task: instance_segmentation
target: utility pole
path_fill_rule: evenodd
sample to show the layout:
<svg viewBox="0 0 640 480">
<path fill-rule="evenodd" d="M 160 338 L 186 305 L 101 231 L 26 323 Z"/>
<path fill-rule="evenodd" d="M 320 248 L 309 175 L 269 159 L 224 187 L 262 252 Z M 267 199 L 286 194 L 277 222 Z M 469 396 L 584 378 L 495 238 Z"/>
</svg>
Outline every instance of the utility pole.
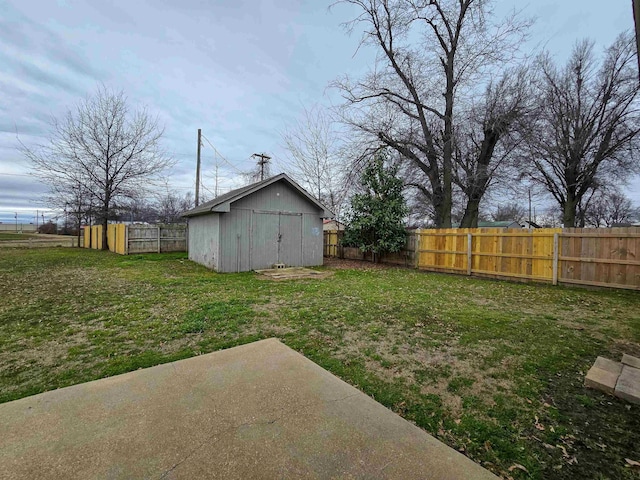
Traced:
<svg viewBox="0 0 640 480">
<path fill-rule="evenodd" d="M 199 204 L 199 194 L 200 180 L 201 158 L 201 129 L 198 129 L 197 140 L 198 144 L 197 145 L 197 160 L 196 175 L 195 198 L 195 206 L 197 207 Z"/>
<path fill-rule="evenodd" d="M 15 230 L 17 234 L 18 232 L 18 214 L 19 213 L 15 212 Z"/>
<path fill-rule="evenodd" d="M 260 160 L 258 160 L 258 165 L 260 168 L 260 181 L 264 180 L 264 178 L 265 164 L 266 166 L 271 158 L 271 157 L 268 156 L 264 154 L 257 154 L 255 153 L 251 156 L 260 158 Z"/>
<path fill-rule="evenodd" d="M 632 4 L 634 20 L 635 27 L 636 45 L 638 55 L 639 73 L 640 71 L 640 0 L 632 0 Z"/>
</svg>

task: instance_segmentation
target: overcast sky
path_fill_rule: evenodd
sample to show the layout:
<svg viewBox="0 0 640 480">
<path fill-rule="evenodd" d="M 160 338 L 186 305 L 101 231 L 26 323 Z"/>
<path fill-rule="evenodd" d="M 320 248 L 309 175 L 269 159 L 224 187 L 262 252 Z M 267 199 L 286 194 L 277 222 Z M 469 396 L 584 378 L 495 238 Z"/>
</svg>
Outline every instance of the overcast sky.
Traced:
<svg viewBox="0 0 640 480">
<path fill-rule="evenodd" d="M 340 4 L 328 11 L 329 3 L 321 0 L 167 0 L 144 1 L 0 0 L 0 221 L 12 222 L 17 211 L 21 222 L 34 221 L 36 210 L 48 207 L 40 200 L 46 188 L 29 174 L 29 166 L 17 150 L 16 131 L 23 142 L 30 146 L 47 134 L 49 118 L 59 116 L 86 95 L 95 91 L 100 82 L 114 90 L 124 89 L 131 104 L 145 105 L 165 126 L 164 146 L 179 161 L 169 175 L 171 186 L 182 193 L 194 187 L 196 132 L 199 127 L 228 163 L 218 157 L 221 189 L 236 186 L 238 173 L 252 168 L 251 153 L 265 152 L 275 158 L 274 173 L 279 171 L 285 157 L 279 133 L 299 119 L 304 105 L 329 104 L 334 96 L 326 85 L 341 74 L 360 75 L 372 64 L 373 52 L 364 49 L 356 53 L 359 37 L 346 35 L 340 24 L 354 17 L 358 11 Z M 496 15 L 503 16 L 517 6 L 525 15 L 538 17 L 524 51 L 545 47 L 562 62 L 577 39 L 592 38 L 600 51 L 622 31 L 633 27 L 631 0 L 607 2 L 592 0 L 534 1 L 496 0 Z M 214 152 L 205 141 L 203 165 L 205 187 L 213 191 Z M 640 204 L 640 183 L 634 180 L 628 192 L 636 204 Z"/>
</svg>

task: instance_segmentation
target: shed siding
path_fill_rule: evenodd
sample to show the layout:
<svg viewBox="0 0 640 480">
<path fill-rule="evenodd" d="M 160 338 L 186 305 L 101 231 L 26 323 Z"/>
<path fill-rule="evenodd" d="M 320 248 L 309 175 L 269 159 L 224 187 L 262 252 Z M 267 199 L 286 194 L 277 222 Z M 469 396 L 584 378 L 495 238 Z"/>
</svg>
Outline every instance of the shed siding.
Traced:
<svg viewBox="0 0 640 480">
<path fill-rule="evenodd" d="M 315 266 L 323 264 L 323 219 L 317 215 L 303 214 L 303 266 Z"/>
<path fill-rule="evenodd" d="M 230 212 L 221 214 L 220 221 L 220 255 L 219 272 L 228 272 L 247 271 L 251 270 L 250 261 L 250 246 L 251 224 L 251 210 L 231 208 Z"/>
<path fill-rule="evenodd" d="M 318 217 L 322 216 L 322 211 L 314 204 L 302 196 L 299 192 L 283 181 L 279 181 L 251 194 L 233 203 L 232 207 L 239 208 L 268 211 L 296 212 L 297 213 L 317 213 Z"/>
<path fill-rule="evenodd" d="M 195 262 L 217 271 L 219 266 L 219 223 L 219 214 L 210 214 L 190 218 L 188 222 L 188 255 L 189 259 Z"/>
</svg>

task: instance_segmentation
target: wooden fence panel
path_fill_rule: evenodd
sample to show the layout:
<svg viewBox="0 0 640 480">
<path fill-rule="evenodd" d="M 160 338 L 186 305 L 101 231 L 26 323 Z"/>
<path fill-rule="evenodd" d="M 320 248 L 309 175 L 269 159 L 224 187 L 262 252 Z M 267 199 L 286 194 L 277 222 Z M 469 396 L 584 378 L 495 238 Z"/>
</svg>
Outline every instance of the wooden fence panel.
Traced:
<svg viewBox="0 0 640 480">
<path fill-rule="evenodd" d="M 636 227 L 604 229 L 581 229 L 577 228 L 565 229 L 561 235 L 559 282 L 563 283 L 599 286 L 608 286 L 618 288 L 640 290 L 640 228 Z"/>
<path fill-rule="evenodd" d="M 340 248 L 340 240 L 341 240 L 343 231 L 333 230 L 323 230 L 324 243 L 324 247 L 323 252 L 324 256 L 331 257 L 341 257 Z"/>
<path fill-rule="evenodd" d="M 102 236 L 102 226 L 98 225 L 99 226 L 94 226 L 90 227 L 91 229 L 91 249 L 102 249 L 102 245 L 103 241 Z"/>
<path fill-rule="evenodd" d="M 484 276 L 518 278 L 553 281 L 553 235 L 561 230 L 555 229 L 541 229 L 533 231 L 522 230 L 484 229 L 448 229 L 426 230 L 415 233 L 419 238 L 418 260 L 417 264 L 418 268 L 455 273 L 471 273 Z M 469 255 L 469 235 L 471 235 L 471 255 Z"/>
<path fill-rule="evenodd" d="M 160 252 L 179 252 L 186 251 L 187 233 L 187 229 L 185 225 L 162 225 L 159 230 L 160 236 Z"/>
<path fill-rule="evenodd" d="M 467 243 L 467 237 L 465 229 L 439 229 L 437 234 L 431 234 L 436 231 L 426 230 L 416 231 L 415 234 L 417 238 L 416 243 L 418 246 L 417 254 L 418 256 L 416 264 L 419 268 L 425 268 L 448 272 L 457 272 L 466 271 Z"/>
<path fill-rule="evenodd" d="M 149 253 L 159 253 L 160 250 L 158 236 L 159 238 L 159 227 L 151 225 L 129 225 L 128 228 L 129 232 L 128 237 L 128 254 Z"/>
<path fill-rule="evenodd" d="M 123 255 L 141 253 L 177 252 L 186 251 L 187 230 L 186 225 L 141 225 L 109 224 L 107 231 L 109 250 Z M 84 227 L 84 248 L 102 249 L 102 225 L 89 227 Z"/>
</svg>

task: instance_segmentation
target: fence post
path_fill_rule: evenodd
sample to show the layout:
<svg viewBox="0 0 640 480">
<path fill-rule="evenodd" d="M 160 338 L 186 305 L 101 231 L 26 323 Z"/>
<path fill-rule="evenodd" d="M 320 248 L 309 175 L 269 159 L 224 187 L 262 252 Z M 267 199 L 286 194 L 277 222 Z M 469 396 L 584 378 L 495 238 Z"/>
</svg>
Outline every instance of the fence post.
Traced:
<svg viewBox="0 0 640 480">
<path fill-rule="evenodd" d="M 420 237 L 421 229 L 419 228 L 415 230 L 414 231 L 414 268 L 419 269 L 420 252 L 418 251 L 420 250 L 421 236 Z"/>
<path fill-rule="evenodd" d="M 553 273 L 552 284 L 557 286 L 558 282 L 558 275 L 559 245 L 559 233 L 554 233 L 553 242 Z"/>
<path fill-rule="evenodd" d="M 471 276 L 472 274 L 472 234 L 468 232 L 467 237 L 467 275 Z"/>
<path fill-rule="evenodd" d="M 124 254 L 127 255 L 129 254 L 129 229 L 130 225 L 125 225 L 125 235 L 124 244 L 125 242 L 124 249 Z"/>
<path fill-rule="evenodd" d="M 157 253 L 161 253 L 161 242 L 160 231 L 161 227 L 159 226 L 157 226 Z"/>
</svg>

